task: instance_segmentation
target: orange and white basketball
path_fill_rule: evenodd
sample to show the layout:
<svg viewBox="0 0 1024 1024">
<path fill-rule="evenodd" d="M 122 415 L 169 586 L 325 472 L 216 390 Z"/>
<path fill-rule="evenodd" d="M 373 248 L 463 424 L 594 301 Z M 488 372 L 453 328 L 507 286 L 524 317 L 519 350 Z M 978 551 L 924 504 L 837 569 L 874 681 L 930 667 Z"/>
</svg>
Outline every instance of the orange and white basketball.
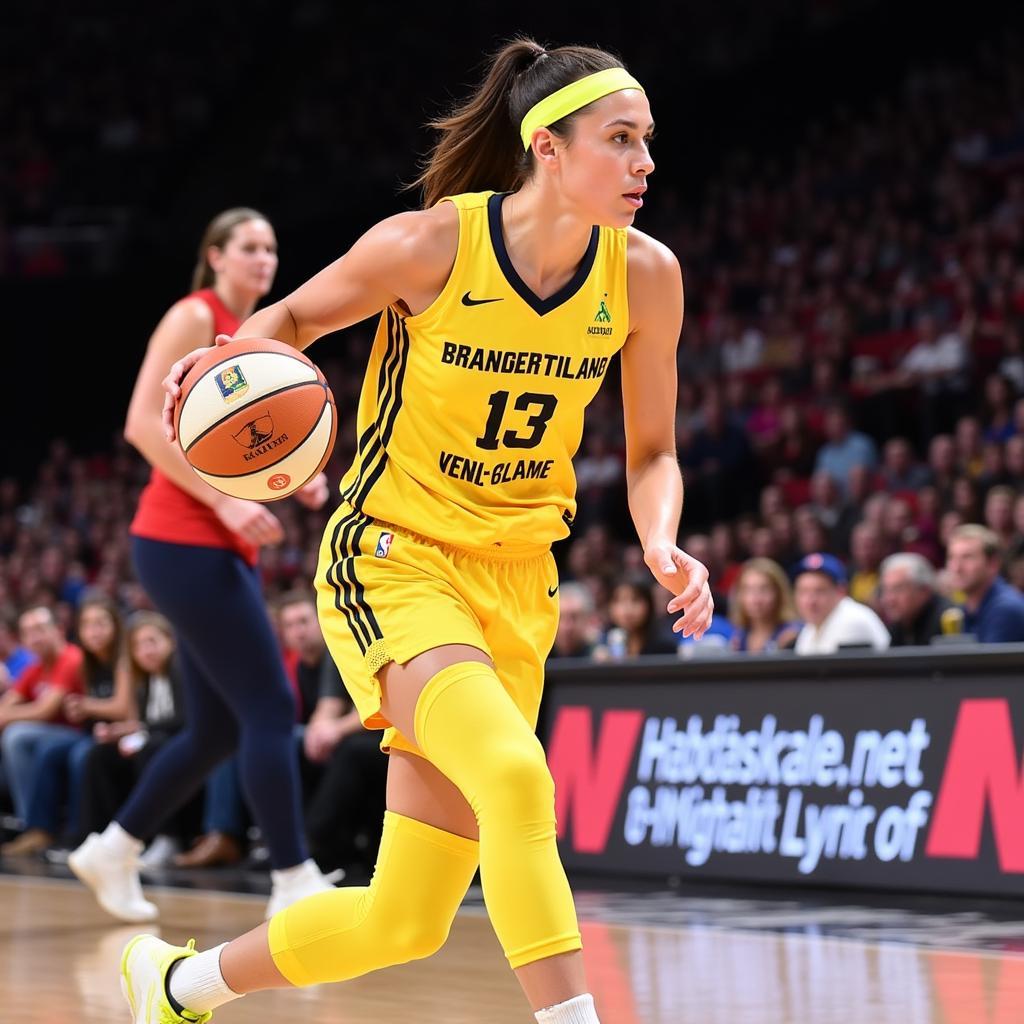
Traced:
<svg viewBox="0 0 1024 1024">
<path fill-rule="evenodd" d="M 294 492 L 323 470 L 333 447 L 338 423 L 333 396 L 321 371 L 301 352 L 277 340 L 248 338 L 212 348 L 191 369 L 182 382 L 175 413 L 175 432 L 186 459 L 200 477 L 219 491 L 236 497 L 260 501 L 276 500 Z"/>
</svg>

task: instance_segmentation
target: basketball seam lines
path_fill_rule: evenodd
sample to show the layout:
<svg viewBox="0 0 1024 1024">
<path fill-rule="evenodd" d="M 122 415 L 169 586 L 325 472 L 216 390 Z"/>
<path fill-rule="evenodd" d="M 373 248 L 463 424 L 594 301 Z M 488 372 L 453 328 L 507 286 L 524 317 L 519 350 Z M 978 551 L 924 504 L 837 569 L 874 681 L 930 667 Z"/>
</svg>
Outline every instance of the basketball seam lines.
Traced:
<svg viewBox="0 0 1024 1024">
<path fill-rule="evenodd" d="M 331 408 L 333 418 L 333 406 L 329 398 L 327 398 L 318 418 L 301 441 L 290 450 L 273 461 L 253 470 L 249 473 L 233 474 L 214 473 L 203 470 L 196 470 L 197 472 L 207 476 L 218 478 L 236 479 L 254 474 L 269 469 L 293 455 L 297 453 L 300 449 L 319 427 L 323 419 L 324 409 Z M 326 392 L 327 388 L 320 384 Z"/>
<path fill-rule="evenodd" d="M 245 411 L 257 405 L 258 403 L 297 388 L 315 385 L 321 387 L 326 391 L 326 385 L 317 379 L 313 381 L 303 381 L 290 384 L 267 393 L 252 401 L 249 405 L 230 411 L 229 416 L 222 419 L 205 428 L 189 443 L 188 447 L 183 449 L 186 455 L 192 450 L 195 445 L 237 413 Z"/>
</svg>

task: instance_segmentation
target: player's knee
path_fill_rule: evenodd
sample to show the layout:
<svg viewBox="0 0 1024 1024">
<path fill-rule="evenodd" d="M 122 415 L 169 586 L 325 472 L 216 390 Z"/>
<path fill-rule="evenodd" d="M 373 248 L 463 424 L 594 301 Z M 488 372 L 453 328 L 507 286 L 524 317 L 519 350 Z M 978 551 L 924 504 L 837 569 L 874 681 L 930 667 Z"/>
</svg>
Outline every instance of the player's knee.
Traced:
<svg viewBox="0 0 1024 1024">
<path fill-rule="evenodd" d="M 451 922 L 445 919 L 411 915 L 400 922 L 391 924 L 390 949 L 394 965 L 430 957 L 441 949 L 447 940 L 449 934 Z"/>
<path fill-rule="evenodd" d="M 536 821 L 537 816 L 554 815 L 554 784 L 541 744 L 532 735 L 527 742 L 509 743 L 496 748 L 483 769 L 485 776 L 481 792 L 481 803 L 493 805 L 500 815 L 511 821 L 521 817 Z"/>
</svg>

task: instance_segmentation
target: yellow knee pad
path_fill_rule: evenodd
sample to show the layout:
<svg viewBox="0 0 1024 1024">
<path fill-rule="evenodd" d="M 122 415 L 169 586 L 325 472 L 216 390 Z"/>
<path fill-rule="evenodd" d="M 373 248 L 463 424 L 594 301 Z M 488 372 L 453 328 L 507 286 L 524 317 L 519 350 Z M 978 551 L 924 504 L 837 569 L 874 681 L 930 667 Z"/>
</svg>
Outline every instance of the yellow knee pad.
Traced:
<svg viewBox="0 0 1024 1024">
<path fill-rule="evenodd" d="M 268 944 L 275 964 L 284 977 L 296 987 L 352 979 L 370 971 L 430 956 L 444 944 L 456 913 L 477 869 L 478 843 L 388 811 L 386 815 L 375 873 L 369 886 L 337 889 L 304 899 L 271 918 Z"/>
<path fill-rule="evenodd" d="M 474 810 L 480 828 L 480 867 L 485 899 L 494 929 L 513 968 L 553 955 L 580 949 L 581 941 L 571 894 L 557 851 L 553 784 L 543 750 L 532 729 L 489 665 L 465 661 L 445 668 L 429 681 L 420 695 L 415 712 L 415 738 L 424 755 L 458 787 Z"/>
</svg>

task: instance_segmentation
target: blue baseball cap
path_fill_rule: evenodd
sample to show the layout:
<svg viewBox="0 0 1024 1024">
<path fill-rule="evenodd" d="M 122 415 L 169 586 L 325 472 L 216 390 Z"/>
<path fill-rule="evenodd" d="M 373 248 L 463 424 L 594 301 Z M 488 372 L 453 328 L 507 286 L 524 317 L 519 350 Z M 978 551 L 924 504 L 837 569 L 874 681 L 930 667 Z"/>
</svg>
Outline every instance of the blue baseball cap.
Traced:
<svg viewBox="0 0 1024 1024">
<path fill-rule="evenodd" d="M 805 556 L 797 565 L 794 574 L 794 579 L 805 573 L 816 572 L 824 575 L 831 579 L 836 585 L 845 585 L 848 579 L 846 570 L 842 562 L 835 556 L 824 553 L 813 553 Z"/>
</svg>

